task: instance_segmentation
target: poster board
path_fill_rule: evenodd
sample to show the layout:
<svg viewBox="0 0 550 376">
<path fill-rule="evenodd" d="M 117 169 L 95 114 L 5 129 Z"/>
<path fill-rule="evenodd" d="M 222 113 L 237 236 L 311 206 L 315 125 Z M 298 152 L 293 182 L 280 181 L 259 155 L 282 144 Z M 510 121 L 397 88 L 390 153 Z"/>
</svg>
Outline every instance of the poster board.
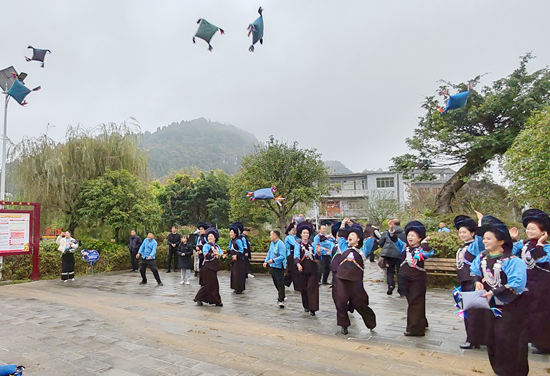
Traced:
<svg viewBox="0 0 550 376">
<path fill-rule="evenodd" d="M 31 245 L 32 241 L 33 219 L 33 211 L 20 211 L 0 210 L 0 256 L 23 254 L 28 254 L 32 252 Z"/>
</svg>

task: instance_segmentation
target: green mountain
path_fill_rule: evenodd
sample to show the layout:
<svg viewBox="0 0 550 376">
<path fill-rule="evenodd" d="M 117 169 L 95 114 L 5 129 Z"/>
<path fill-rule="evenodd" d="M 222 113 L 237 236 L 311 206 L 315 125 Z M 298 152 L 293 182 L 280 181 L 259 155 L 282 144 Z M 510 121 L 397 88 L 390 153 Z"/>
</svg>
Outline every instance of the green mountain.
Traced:
<svg viewBox="0 0 550 376">
<path fill-rule="evenodd" d="M 158 129 L 154 133 L 144 132 L 142 147 L 150 153 L 147 167 L 151 178 L 156 180 L 172 171 L 178 171 L 187 167 L 196 167 L 204 171 L 208 171 L 212 169 L 220 169 L 230 174 L 235 173 L 239 166 L 241 157 L 250 153 L 259 142 L 254 135 L 230 125 L 210 121 L 203 118 L 175 123 Z"/>
<path fill-rule="evenodd" d="M 332 174 L 350 174 L 353 172 L 347 168 L 344 164 L 339 161 L 335 160 L 325 160 L 324 162 L 325 166 L 329 169 L 329 173 Z"/>
</svg>

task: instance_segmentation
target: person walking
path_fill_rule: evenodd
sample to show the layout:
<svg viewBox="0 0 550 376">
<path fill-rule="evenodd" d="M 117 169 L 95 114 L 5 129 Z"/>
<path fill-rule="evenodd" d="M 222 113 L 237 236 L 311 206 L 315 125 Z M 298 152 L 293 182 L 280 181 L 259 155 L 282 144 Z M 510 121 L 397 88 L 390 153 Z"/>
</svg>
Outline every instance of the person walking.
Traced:
<svg viewBox="0 0 550 376">
<path fill-rule="evenodd" d="M 174 271 L 177 272 L 178 264 L 178 256 L 177 251 L 181 242 L 181 235 L 177 232 L 177 228 L 174 226 L 172 226 L 171 231 L 167 238 L 168 246 L 169 248 L 167 264 L 167 273 L 171 272 L 172 261 L 174 261 Z"/>
<path fill-rule="evenodd" d="M 147 284 L 146 272 L 147 266 L 151 270 L 157 282 L 157 286 L 163 286 L 156 265 L 156 260 L 155 260 L 157 248 L 157 242 L 154 238 L 154 234 L 152 232 L 148 232 L 147 237 L 142 243 L 138 251 L 136 258 L 142 257 L 140 268 L 140 272 L 142 279 L 139 285 L 143 285 Z"/>
<path fill-rule="evenodd" d="M 182 235 L 180 243 L 177 250 L 178 258 L 178 266 L 181 272 L 181 279 L 180 283 L 181 285 L 185 284 L 188 285 L 190 284 L 189 280 L 191 275 L 192 264 L 191 259 L 191 255 L 193 254 L 193 250 L 191 244 L 187 241 L 189 240 L 187 235 Z"/>
<path fill-rule="evenodd" d="M 305 312 L 309 312 L 311 316 L 316 316 L 315 312 L 319 310 L 319 288 L 318 277 L 319 273 L 317 261 L 320 257 L 320 253 L 316 253 L 309 241 L 310 235 L 313 231 L 312 225 L 306 221 L 297 225 L 297 238 L 300 239 L 294 247 L 294 263 L 298 269 L 299 274 L 301 277 L 301 288 L 302 304 Z"/>
<path fill-rule="evenodd" d="M 204 256 L 203 267 L 202 265 L 201 271 L 203 282 L 202 286 L 195 296 L 194 300 L 199 306 L 203 306 L 203 303 L 214 304 L 219 307 L 222 307 L 223 305 L 219 292 L 219 283 L 217 277 L 217 273 L 221 267 L 219 257 L 225 258 L 226 256 L 223 250 L 218 246 L 217 242 L 219 239 L 219 233 L 217 229 L 213 227 L 209 227 L 205 232 L 207 243 L 203 245 L 202 249 Z"/>
<path fill-rule="evenodd" d="M 57 251 L 60 251 L 62 256 L 62 267 L 61 280 L 66 283 L 68 280 L 75 281 L 75 261 L 74 254 L 78 246 L 78 241 L 71 237 L 71 233 L 68 231 L 61 233 L 57 238 L 55 243 L 59 246 Z"/>
<path fill-rule="evenodd" d="M 142 243 L 142 242 L 141 238 L 137 235 L 135 230 L 131 230 L 129 240 L 128 247 L 130 254 L 132 268 L 132 272 L 136 272 L 139 268 L 139 263 L 137 258 L 136 257 L 138 251 Z"/>
<path fill-rule="evenodd" d="M 327 233 L 327 228 L 324 224 L 320 226 L 318 234 L 314 236 L 313 241 L 313 247 L 317 253 L 320 253 L 321 257 L 320 264 L 319 283 L 322 277 L 322 285 L 328 285 L 328 279 L 330 272 L 330 264 L 332 259 L 331 254 L 333 246 L 332 241 L 328 238 Z"/>
<path fill-rule="evenodd" d="M 388 288 L 387 295 L 392 295 L 395 288 L 395 276 L 399 274 L 402 253 L 390 239 L 389 231 L 385 231 L 381 236 L 379 243 L 381 250 L 380 256 L 384 259 L 384 263 L 386 268 L 386 277 Z M 400 221 L 397 219 L 390 220 L 393 224 L 394 235 L 405 244 L 407 240 L 404 230 L 400 226 Z M 401 285 L 398 285 L 398 291 L 401 296 L 405 296 L 406 293 Z"/>
<path fill-rule="evenodd" d="M 285 286 L 284 275 L 287 261 L 286 256 L 287 252 L 286 247 L 280 239 L 280 232 L 274 229 L 270 234 L 271 243 L 263 265 L 264 269 L 269 266 L 273 282 L 278 292 L 278 299 L 277 301 L 280 308 L 284 308 L 285 294 Z"/>
<path fill-rule="evenodd" d="M 198 256 L 198 273 L 196 268 L 195 271 L 195 278 L 198 274 L 199 279 L 199 283 L 202 287 L 203 284 L 201 274 L 201 270 L 203 266 L 204 256 L 202 249 L 203 246 L 208 242 L 206 236 L 206 230 L 209 226 L 204 222 L 198 222 L 197 228 L 199 231 L 199 235 L 196 239 L 195 253 L 195 257 Z M 195 258 L 195 263 L 197 263 L 197 258 Z"/>
</svg>

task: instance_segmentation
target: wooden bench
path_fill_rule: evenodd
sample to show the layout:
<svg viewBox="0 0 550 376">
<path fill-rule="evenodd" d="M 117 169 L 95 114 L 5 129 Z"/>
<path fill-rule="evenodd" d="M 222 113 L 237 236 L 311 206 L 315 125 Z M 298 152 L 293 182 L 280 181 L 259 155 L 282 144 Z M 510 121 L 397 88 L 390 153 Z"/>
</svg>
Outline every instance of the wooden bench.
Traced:
<svg viewBox="0 0 550 376">
<path fill-rule="evenodd" d="M 251 264 L 260 265 L 262 265 L 264 262 L 267 255 L 267 252 L 251 252 Z"/>
<path fill-rule="evenodd" d="M 456 276 L 457 272 L 456 263 L 456 259 L 446 258 L 430 258 L 425 261 L 425 268 L 428 275 Z"/>
</svg>

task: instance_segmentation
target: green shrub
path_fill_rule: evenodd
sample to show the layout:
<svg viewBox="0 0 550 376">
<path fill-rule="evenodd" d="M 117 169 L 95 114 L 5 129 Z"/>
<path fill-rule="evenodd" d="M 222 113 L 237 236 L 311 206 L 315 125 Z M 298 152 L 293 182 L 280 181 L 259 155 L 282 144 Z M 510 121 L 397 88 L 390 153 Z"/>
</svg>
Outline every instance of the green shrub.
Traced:
<svg viewBox="0 0 550 376">
<path fill-rule="evenodd" d="M 435 253 L 433 257 L 442 258 L 455 258 L 459 247 L 461 247 L 463 243 L 458 236 L 457 231 L 453 231 L 449 233 L 445 232 L 432 232 L 427 234 L 430 236 L 429 243 L 434 251 Z"/>
</svg>

